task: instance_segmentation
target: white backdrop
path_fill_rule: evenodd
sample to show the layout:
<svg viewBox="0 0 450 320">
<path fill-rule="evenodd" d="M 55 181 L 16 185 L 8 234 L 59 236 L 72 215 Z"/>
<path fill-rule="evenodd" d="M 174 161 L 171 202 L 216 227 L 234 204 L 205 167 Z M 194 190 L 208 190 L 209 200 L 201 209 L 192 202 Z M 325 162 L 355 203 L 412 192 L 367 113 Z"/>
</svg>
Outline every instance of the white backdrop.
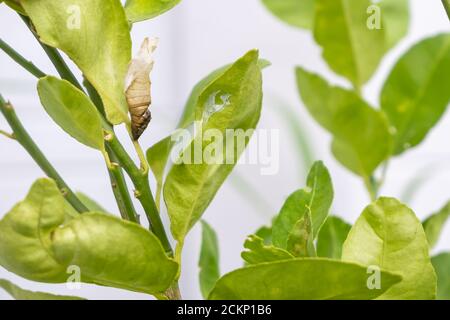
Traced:
<svg viewBox="0 0 450 320">
<path fill-rule="evenodd" d="M 331 72 L 321 58 L 320 50 L 315 44 L 310 33 L 289 27 L 276 19 L 261 5 L 260 0 L 185 0 L 171 12 L 153 20 L 140 23 L 132 27 L 135 52 L 144 36 L 158 36 L 160 40 L 153 77 L 153 120 L 141 143 L 147 148 L 169 133 L 176 123 L 191 89 L 197 81 L 214 69 L 236 59 L 252 48 L 258 48 L 262 57 L 272 61 L 272 66 L 264 71 L 265 100 L 260 128 L 280 130 L 280 172 L 273 176 L 261 176 L 257 166 L 239 166 L 219 192 L 204 217 L 217 231 L 220 242 L 222 273 L 227 272 L 242 265 L 240 254 L 245 237 L 263 224 L 267 224 L 289 194 L 304 185 L 305 172 L 295 148 L 296 144 L 280 114 L 280 106 L 289 106 L 298 117 L 314 148 L 316 158 L 324 160 L 331 172 L 336 190 L 333 211 L 353 223 L 369 200 L 359 179 L 344 169 L 334 160 L 329 151 L 330 138 L 307 114 L 297 94 L 294 78 L 294 66 L 301 65 L 318 72 L 337 83 L 346 83 Z M 100 155 L 72 140 L 51 122 L 39 104 L 35 88 L 36 80 L 0 51 L 0 93 L 15 104 L 18 113 L 31 134 L 72 188 L 89 194 L 111 212 L 118 212 L 109 186 L 107 173 Z M 421 172 L 430 172 L 434 177 L 426 182 L 411 205 L 421 219 L 437 209 L 450 199 L 450 147 L 448 141 L 450 134 L 450 119 L 448 113 L 421 146 L 392 161 L 383 195 L 400 197 L 409 180 Z M 449 25 L 440 0 L 412 0 L 412 22 L 409 35 L 385 59 L 373 80 L 369 83 L 364 92 L 369 101 L 375 104 L 383 81 L 396 59 L 411 45 L 424 37 L 449 30 Z M 0 217 L 25 195 L 32 182 L 43 174 L 19 145 L 0 136 Z M 19 18 L 8 7 L 0 6 L 0 36 L 46 72 L 56 74 L 51 64 Z M 7 278 L 26 288 L 43 291 L 77 295 L 92 299 L 149 299 L 146 295 L 87 285 L 76 291 L 70 291 L 63 285 L 40 284 L 24 280 L 0 268 L 0 278 Z M 187 239 L 183 260 L 181 289 L 185 298 L 199 299 L 197 262 L 200 244 L 200 229 L 196 226 Z M 259 193 L 259 200 L 249 199 L 243 191 L 238 177 L 244 177 Z M 441 240 L 436 251 L 450 249 L 450 229 L 447 225 L 445 235 Z M 8 129 L 5 121 L 0 118 L 0 129 Z M 4 292 L 0 290 L 0 299 L 9 299 Z"/>
</svg>

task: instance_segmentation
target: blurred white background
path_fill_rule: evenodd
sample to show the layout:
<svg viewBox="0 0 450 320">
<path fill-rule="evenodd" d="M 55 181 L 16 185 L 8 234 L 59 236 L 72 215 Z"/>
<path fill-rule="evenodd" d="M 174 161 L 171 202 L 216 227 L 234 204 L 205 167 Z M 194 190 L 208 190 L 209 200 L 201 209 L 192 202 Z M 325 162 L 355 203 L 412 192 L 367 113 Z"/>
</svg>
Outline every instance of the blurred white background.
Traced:
<svg viewBox="0 0 450 320">
<path fill-rule="evenodd" d="M 322 60 L 320 52 L 309 32 L 289 27 L 272 16 L 258 0 L 185 0 L 175 9 L 153 20 L 136 24 L 132 30 L 134 53 L 145 36 L 156 36 L 160 38 L 153 75 L 153 121 L 140 143 L 147 148 L 171 131 L 176 123 L 191 89 L 197 81 L 214 69 L 235 60 L 251 48 L 258 48 L 262 57 L 272 62 L 272 66 L 264 71 L 265 98 L 260 128 L 280 130 L 280 171 L 275 176 L 262 176 L 257 166 L 238 166 L 230 178 L 223 186 L 203 217 L 217 230 L 220 243 L 222 274 L 242 266 L 240 255 L 245 237 L 264 224 L 268 224 L 290 193 L 304 186 L 305 170 L 296 148 L 297 144 L 280 109 L 288 107 L 295 113 L 314 149 L 315 158 L 324 160 L 332 175 L 335 189 L 333 212 L 353 223 L 370 200 L 360 180 L 337 163 L 331 155 L 329 149 L 330 137 L 307 114 L 298 96 L 294 79 L 294 66 L 300 65 L 324 75 L 333 82 L 346 85 L 345 81 L 333 74 Z M 10 60 L 4 53 L 0 51 L 0 93 L 14 104 L 20 117 L 35 140 L 72 188 L 89 194 L 111 212 L 117 212 L 106 171 L 100 154 L 79 144 L 61 131 L 49 118 L 40 106 L 35 87 L 37 80 Z M 450 199 L 450 116 L 448 113 L 421 146 L 392 161 L 382 195 L 400 197 L 412 178 L 422 174 L 431 175 L 410 205 L 421 219 L 436 210 Z M 449 29 L 449 24 L 440 0 L 411 0 L 412 18 L 409 35 L 387 55 L 375 77 L 366 87 L 364 93 L 372 105 L 377 105 L 380 88 L 392 65 L 404 51 L 420 39 Z M 19 145 L 0 136 L 0 217 L 25 196 L 33 181 L 44 175 Z M 5 6 L 0 5 L 0 37 L 46 72 L 56 74 L 50 62 L 18 16 Z M 6 278 L 28 289 L 82 296 L 91 299 L 149 299 L 146 295 L 84 284 L 80 290 L 70 291 L 63 285 L 51 285 L 35 283 L 22 279 L 0 268 L 0 278 Z M 200 299 L 197 264 L 200 245 L 200 229 L 197 225 L 188 237 L 184 250 L 181 288 L 184 298 Z M 450 250 L 450 224 L 435 251 Z M 251 198 L 243 189 L 242 177 L 252 185 L 259 195 Z M 0 117 L 0 129 L 8 129 L 4 119 Z M 0 299 L 8 299 L 7 294 L 0 290 Z"/>
</svg>

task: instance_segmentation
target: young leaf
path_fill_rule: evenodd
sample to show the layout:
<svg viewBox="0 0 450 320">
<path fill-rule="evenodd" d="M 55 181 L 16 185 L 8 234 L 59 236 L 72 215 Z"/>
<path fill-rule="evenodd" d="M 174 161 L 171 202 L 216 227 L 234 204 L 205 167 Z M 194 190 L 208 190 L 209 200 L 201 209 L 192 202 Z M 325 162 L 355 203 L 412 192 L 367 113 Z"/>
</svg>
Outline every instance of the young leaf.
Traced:
<svg viewBox="0 0 450 320">
<path fill-rule="evenodd" d="M 340 218 L 335 216 L 329 216 L 320 231 L 318 236 L 317 247 L 317 255 L 321 257 L 326 257 L 334 259 L 341 259 L 342 251 L 342 247 L 351 228 L 351 226 Z"/>
<path fill-rule="evenodd" d="M 69 266 L 77 266 L 80 270 L 81 281 L 153 294 L 162 292 L 170 286 L 178 271 L 178 265 L 166 256 L 162 246 L 156 236 L 140 226 L 103 213 L 92 212 L 65 219 L 65 200 L 53 180 L 41 179 L 34 184 L 25 200 L 14 207 L 0 222 L 0 263 L 4 268 L 29 280 L 52 283 L 65 283 L 70 275 L 67 272 Z"/>
<path fill-rule="evenodd" d="M 436 276 L 428 252 L 428 245 L 425 233 L 420 222 L 411 209 L 392 198 L 381 198 L 366 208 L 351 230 L 343 246 L 342 260 L 355 262 L 369 266 L 373 266 L 402 275 L 403 281 L 392 287 L 378 298 L 383 299 L 436 299 Z"/>
<path fill-rule="evenodd" d="M 85 300 L 85 299 L 73 296 L 67 296 L 57 295 L 41 292 L 36 292 L 25 290 L 5 279 L 0 279 L 0 288 L 4 289 L 10 296 L 16 300 Z"/>
<path fill-rule="evenodd" d="M 211 291 L 214 287 L 216 282 L 220 277 L 219 254 L 219 248 L 218 243 L 217 236 L 214 230 L 211 226 L 204 221 L 202 221 L 202 243 L 199 264 L 200 271 L 199 275 L 200 287 L 202 296 L 206 299 Z"/>
<path fill-rule="evenodd" d="M 224 276 L 217 282 L 216 286 L 208 298 L 214 300 L 316 300 L 373 299 L 382 294 L 392 286 L 401 281 L 401 277 L 392 273 L 381 271 L 382 285 L 380 289 L 370 290 L 367 285 L 367 267 L 351 263 L 325 259 L 313 258 L 308 258 L 260 264 L 236 270 Z"/>
<path fill-rule="evenodd" d="M 265 226 L 261 226 L 254 234 L 262 239 L 263 239 L 263 243 L 266 245 L 268 245 L 272 244 L 272 227 Z"/>
<path fill-rule="evenodd" d="M 307 29 L 312 29 L 313 25 L 314 17 L 314 10 L 315 0 L 281 0 L 262 0 L 263 3 L 269 11 L 277 17 L 288 24 L 295 27 Z"/>
<path fill-rule="evenodd" d="M 394 154 L 398 155 L 419 144 L 442 117 L 450 101 L 450 92 L 447 85 L 450 81 L 450 34 L 446 33 L 425 39 L 413 47 L 397 62 L 385 83 L 381 95 L 381 106 L 387 115 L 391 124 L 396 129 Z"/>
<path fill-rule="evenodd" d="M 280 212 L 273 223 L 273 232 L 272 236 L 274 245 L 287 250 L 287 245 L 289 236 L 298 221 L 308 213 L 311 214 L 313 238 L 316 237 L 322 225 L 326 219 L 333 200 L 333 188 L 331 178 L 327 169 L 322 162 L 318 161 L 312 167 L 307 179 L 307 187 L 297 191 L 290 195 L 284 204 Z"/>
<path fill-rule="evenodd" d="M 292 230 L 288 236 L 287 243 L 287 250 L 296 257 L 315 257 L 316 253 L 313 236 L 311 216 L 308 210 L 298 221 L 294 226 Z"/>
<path fill-rule="evenodd" d="M 450 300 L 450 253 L 442 253 L 432 258 L 431 261 L 435 269 L 437 276 L 438 281 L 437 290 L 437 299 L 442 300 Z"/>
<path fill-rule="evenodd" d="M 401 39 L 405 37 L 408 32 L 410 20 L 409 13 L 409 0 L 383 0 L 378 4 L 380 7 L 381 15 L 385 30 L 386 48 L 389 49 L 395 46 Z"/>
<path fill-rule="evenodd" d="M 436 213 L 427 218 L 423 223 L 423 227 L 428 240 L 429 245 L 430 249 L 434 248 L 438 241 L 440 237 L 442 231 L 447 221 L 450 217 L 450 202 L 448 202 L 443 208 Z"/>
<path fill-rule="evenodd" d="M 79 200 L 91 211 L 104 212 L 108 212 L 107 210 L 103 208 L 103 207 L 90 197 L 85 194 L 81 192 L 76 192 L 76 195 Z"/>
<path fill-rule="evenodd" d="M 120 0 L 61 0 L 57 1 L 49 0 L 21 0 L 22 5 L 35 27 L 41 41 L 64 52 L 73 60 L 100 95 L 104 104 L 108 120 L 114 124 L 129 123 L 128 110 L 124 94 L 124 80 L 131 57 L 131 42 L 128 23 Z"/>
<path fill-rule="evenodd" d="M 258 65 L 258 52 L 253 50 L 240 59 L 218 78 L 209 85 L 199 96 L 196 105 L 195 117 L 197 129 L 195 137 L 184 150 L 181 156 L 190 155 L 202 157 L 205 149 L 210 143 L 204 140 L 201 133 L 211 130 L 226 138 L 226 131 L 239 129 L 245 132 L 255 128 L 260 115 L 262 100 L 262 86 L 261 71 Z M 185 236 L 191 228 L 199 219 L 236 163 L 243 150 L 235 144 L 234 148 L 223 148 L 222 152 L 218 150 L 213 162 L 202 159 L 201 164 L 195 164 L 191 157 L 191 163 L 184 161 L 180 164 L 175 164 L 168 173 L 164 188 L 164 196 L 171 222 L 172 233 L 181 246 Z M 218 95 L 226 99 L 221 98 L 222 108 L 217 109 L 216 101 Z M 222 144 L 226 141 L 213 141 L 212 143 Z M 243 147 L 249 143 L 247 138 Z"/>
<path fill-rule="evenodd" d="M 360 176 L 369 177 L 373 172 L 391 153 L 392 140 L 387 119 L 383 113 L 371 107 L 354 92 L 337 87 L 332 87 L 322 78 L 301 68 L 297 68 L 297 81 L 300 94 L 303 101 L 308 110 L 318 123 L 332 134 L 334 138 L 332 146 L 333 155 L 347 168 Z"/>
<path fill-rule="evenodd" d="M 366 12 L 372 4 L 370 0 L 316 0 L 316 11 L 314 27 L 314 36 L 316 41 L 323 49 L 323 57 L 332 69 L 337 73 L 349 79 L 353 84 L 355 88 L 359 88 L 370 79 L 377 68 L 385 52 L 385 39 L 384 28 L 369 28 L 369 16 Z"/>
<path fill-rule="evenodd" d="M 63 130 L 81 143 L 93 148 L 103 151 L 105 150 L 104 137 L 101 121 L 96 108 L 86 95 L 66 80 L 61 80 L 52 76 L 48 76 L 39 80 L 37 87 L 41 102 L 47 112 L 50 116 Z"/>
<path fill-rule="evenodd" d="M 270 245 L 265 245 L 263 239 L 256 235 L 251 235 L 245 240 L 244 247 L 248 250 L 244 250 L 241 254 L 241 256 L 246 263 L 251 264 L 258 264 L 268 262 L 272 262 L 276 261 L 293 259 L 295 257 L 287 251 L 283 249 Z"/>
<path fill-rule="evenodd" d="M 162 190 L 164 175 L 164 171 L 168 162 L 170 153 L 175 143 L 171 140 L 172 136 L 168 136 L 157 143 L 147 150 L 147 157 L 151 169 L 157 181 L 156 202 L 158 206 Z M 229 64 L 214 71 L 200 81 L 193 89 L 184 108 L 184 111 L 177 126 L 178 129 L 187 129 L 195 120 L 195 111 L 200 97 L 203 92 L 233 66 Z M 270 66 L 270 62 L 261 58 L 258 62 L 259 67 L 263 69 L 268 66 Z"/>
<path fill-rule="evenodd" d="M 156 17 L 162 14 L 171 9 L 181 2 L 181 0 L 127 0 L 125 5 L 125 9 L 128 20 L 133 23 L 137 22 L 142 21 Z"/>
</svg>

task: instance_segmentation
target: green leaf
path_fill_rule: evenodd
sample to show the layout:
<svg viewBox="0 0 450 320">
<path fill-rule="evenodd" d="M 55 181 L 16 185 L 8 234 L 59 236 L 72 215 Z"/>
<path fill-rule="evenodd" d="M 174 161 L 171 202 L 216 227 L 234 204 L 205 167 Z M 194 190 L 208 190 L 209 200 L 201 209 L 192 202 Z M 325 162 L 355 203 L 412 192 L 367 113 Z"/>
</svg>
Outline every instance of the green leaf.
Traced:
<svg viewBox="0 0 450 320">
<path fill-rule="evenodd" d="M 383 28 L 370 30 L 368 27 L 368 21 L 369 16 L 365 13 L 372 4 L 370 0 L 316 0 L 316 12 L 314 28 L 314 36 L 316 41 L 323 49 L 323 57 L 333 71 L 345 77 L 351 81 L 355 88 L 359 88 L 370 79 L 377 68 L 385 52 L 385 36 Z"/>
<path fill-rule="evenodd" d="M 385 271 L 381 272 L 383 286 L 379 289 L 370 290 L 367 286 L 367 267 L 352 263 L 316 258 L 308 258 L 260 264 L 236 270 L 222 277 L 208 298 L 212 300 L 293 300 L 318 299 L 316 300 L 373 299 L 382 294 L 393 285 L 400 281 L 401 277 Z"/>
<path fill-rule="evenodd" d="M 241 256 L 246 263 L 251 264 L 258 264 L 268 262 L 272 262 L 276 261 L 293 259 L 295 257 L 287 251 L 283 249 L 270 245 L 265 245 L 263 239 L 256 235 L 251 235 L 245 240 L 244 247 L 248 250 L 244 250 L 241 254 Z"/>
<path fill-rule="evenodd" d="M 438 281 L 437 290 L 437 299 L 442 300 L 450 300 L 450 253 L 442 253 L 432 258 L 431 261 L 435 269 L 437 276 Z"/>
<path fill-rule="evenodd" d="M 65 215 L 65 201 L 54 181 L 47 179 L 40 179 L 32 187 L 26 199 L 14 207 L 0 222 L 0 263 L 4 268 L 29 280 L 52 283 L 65 283 L 69 277 L 67 271 L 70 266 L 76 266 L 80 268 L 81 281 L 153 294 L 161 293 L 169 287 L 176 276 L 179 266 L 166 256 L 162 246 L 156 236 L 140 226 L 103 213 L 91 212 L 67 219 Z"/>
<path fill-rule="evenodd" d="M 183 151 L 181 157 L 190 156 L 190 161 L 195 153 L 203 152 L 210 144 L 224 144 L 220 139 L 213 138 L 211 143 L 203 139 L 201 132 L 207 132 L 212 129 L 222 137 L 226 137 L 226 130 L 240 129 L 244 131 L 255 128 L 260 116 L 262 100 L 262 86 L 261 71 L 258 65 L 258 52 L 253 50 L 233 64 L 230 68 L 203 90 L 197 100 L 195 111 L 196 129 L 194 138 Z M 164 196 L 171 222 L 171 229 L 175 239 L 179 242 L 180 249 L 185 236 L 191 228 L 199 219 L 210 203 L 220 187 L 235 165 L 244 149 L 238 147 L 236 142 L 234 148 L 223 148 L 221 153 L 219 149 L 213 162 L 203 161 L 199 164 L 189 163 L 174 164 L 168 173 L 164 188 Z M 216 111 L 216 105 L 211 103 L 217 96 L 229 98 L 221 101 L 223 108 Z M 249 139 L 245 139 L 244 148 L 247 144 Z"/>
<path fill-rule="evenodd" d="M 373 172 L 391 153 L 392 140 L 387 119 L 383 113 L 372 108 L 354 92 L 337 87 L 332 87 L 322 78 L 301 68 L 297 68 L 297 83 L 302 100 L 310 113 L 318 123 L 333 135 L 332 151 L 336 158 L 346 167 L 353 172 L 364 177 L 369 177 Z"/>
<path fill-rule="evenodd" d="M 381 11 L 381 15 L 385 30 L 386 48 L 390 49 L 396 45 L 399 41 L 407 35 L 409 27 L 410 20 L 409 13 L 409 0 L 382 0 L 379 4 Z"/>
<path fill-rule="evenodd" d="M 2 0 L 0 3 L 4 2 L 7 6 L 14 10 L 23 15 L 26 15 L 25 11 L 23 9 L 18 0 Z"/>
<path fill-rule="evenodd" d="M 218 243 L 217 236 L 214 230 L 211 226 L 204 221 L 200 221 L 202 222 L 202 242 L 199 263 L 200 272 L 199 275 L 200 287 L 202 295 L 206 299 L 211 291 L 214 287 L 216 282 L 220 277 L 219 254 L 219 248 Z"/>
<path fill-rule="evenodd" d="M 428 251 L 428 245 L 425 233 L 420 222 L 412 210 L 395 199 L 391 198 L 381 198 L 366 208 L 351 230 L 343 246 L 342 260 L 355 262 L 370 266 L 375 266 L 388 271 L 402 275 L 403 280 L 378 298 L 382 299 L 436 299 L 436 276 L 431 263 Z"/>
<path fill-rule="evenodd" d="M 131 56 L 131 42 L 128 23 L 120 0 L 61 0 L 57 1 L 49 0 L 21 0 L 21 4 L 32 21 L 41 41 L 66 53 L 82 71 L 84 76 L 90 81 L 102 98 L 108 119 L 112 124 L 129 123 L 128 110 L 124 94 L 124 82 Z"/>
<path fill-rule="evenodd" d="M 125 9 L 128 20 L 132 23 L 142 21 L 156 17 L 162 14 L 171 9 L 181 2 L 181 0 L 127 0 L 125 5 Z"/>
<path fill-rule="evenodd" d="M 427 218 L 423 223 L 423 227 L 428 240 L 429 245 L 430 249 L 434 248 L 437 243 L 438 242 L 444 227 L 447 221 L 450 217 L 450 201 L 445 206 L 436 213 Z"/>
<path fill-rule="evenodd" d="M 315 0 L 280 0 L 262 0 L 263 3 L 270 12 L 280 19 L 286 23 L 295 27 L 307 29 L 312 29 L 313 25 L 314 17 L 314 10 Z"/>
<path fill-rule="evenodd" d="M 296 257 L 316 257 L 316 249 L 315 249 L 310 211 L 307 211 L 298 221 L 294 226 L 288 236 L 287 243 L 287 250 Z"/>
<path fill-rule="evenodd" d="M 94 200 L 85 194 L 81 192 L 76 192 L 76 195 L 81 202 L 91 211 L 104 212 L 109 212 L 105 209 L 99 204 Z"/>
<path fill-rule="evenodd" d="M 299 190 L 290 195 L 284 204 L 280 212 L 273 223 L 273 232 L 272 236 L 274 245 L 281 248 L 286 249 L 289 235 L 293 230 L 296 224 L 305 214 L 310 213 L 312 221 L 313 238 L 315 238 L 326 219 L 333 200 L 333 188 L 331 178 L 327 169 L 321 161 L 317 161 L 312 167 L 307 179 L 307 187 Z"/>
<path fill-rule="evenodd" d="M 16 300 L 85 300 L 85 299 L 73 296 L 67 296 L 57 295 L 41 292 L 36 292 L 25 290 L 5 279 L 0 279 L 0 288 L 4 289 L 10 296 Z"/>
<path fill-rule="evenodd" d="M 387 115 L 391 124 L 396 129 L 394 154 L 398 155 L 422 142 L 433 127 L 438 123 L 445 111 L 450 101 L 450 91 L 447 86 L 450 81 L 450 34 L 446 33 L 425 39 L 414 46 L 397 62 L 385 83 L 381 95 L 381 106 Z"/>
<path fill-rule="evenodd" d="M 342 251 L 342 247 L 351 228 L 351 226 L 340 218 L 335 216 L 329 216 L 325 223 L 321 229 L 318 236 L 317 247 L 317 252 L 318 256 L 322 257 L 326 257 L 334 259 L 341 259 Z"/>
<path fill-rule="evenodd" d="M 164 177 L 164 171 L 169 161 L 169 156 L 171 151 L 175 144 L 172 140 L 172 136 L 168 136 L 152 146 L 152 147 L 148 149 L 146 154 L 151 169 L 157 182 L 156 202 L 159 207 Z M 180 120 L 177 126 L 178 129 L 187 129 L 195 120 L 195 113 L 199 99 L 202 93 L 232 67 L 232 63 L 214 71 L 200 81 L 193 89 L 184 108 L 184 110 Z M 258 62 L 260 69 L 263 69 L 270 66 L 270 62 L 261 58 Z M 175 130 L 174 135 L 177 134 Z"/>
<path fill-rule="evenodd" d="M 263 239 L 263 243 L 266 245 L 268 245 L 272 243 L 272 227 L 265 226 L 261 226 L 255 233 L 255 235 Z"/>
<path fill-rule="evenodd" d="M 50 75 L 39 80 L 37 87 L 41 102 L 47 112 L 50 116 L 63 130 L 81 143 L 95 149 L 105 151 L 104 136 L 101 121 L 96 108 L 86 95 L 66 80 L 61 80 Z"/>
</svg>

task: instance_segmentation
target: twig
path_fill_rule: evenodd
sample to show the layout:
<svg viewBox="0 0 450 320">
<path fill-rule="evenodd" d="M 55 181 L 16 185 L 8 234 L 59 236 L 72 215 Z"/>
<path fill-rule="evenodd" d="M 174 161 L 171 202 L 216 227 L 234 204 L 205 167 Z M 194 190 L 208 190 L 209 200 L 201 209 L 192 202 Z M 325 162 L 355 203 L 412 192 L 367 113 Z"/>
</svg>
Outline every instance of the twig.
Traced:
<svg viewBox="0 0 450 320">
<path fill-rule="evenodd" d="M 18 118 L 12 105 L 6 102 L 0 94 L 0 110 L 11 127 L 15 138 L 25 149 L 44 172 L 57 183 L 58 186 L 67 200 L 77 211 L 81 213 L 89 211 L 87 207 L 81 202 L 65 182 L 56 170 L 51 164 L 26 131 Z"/>
</svg>

